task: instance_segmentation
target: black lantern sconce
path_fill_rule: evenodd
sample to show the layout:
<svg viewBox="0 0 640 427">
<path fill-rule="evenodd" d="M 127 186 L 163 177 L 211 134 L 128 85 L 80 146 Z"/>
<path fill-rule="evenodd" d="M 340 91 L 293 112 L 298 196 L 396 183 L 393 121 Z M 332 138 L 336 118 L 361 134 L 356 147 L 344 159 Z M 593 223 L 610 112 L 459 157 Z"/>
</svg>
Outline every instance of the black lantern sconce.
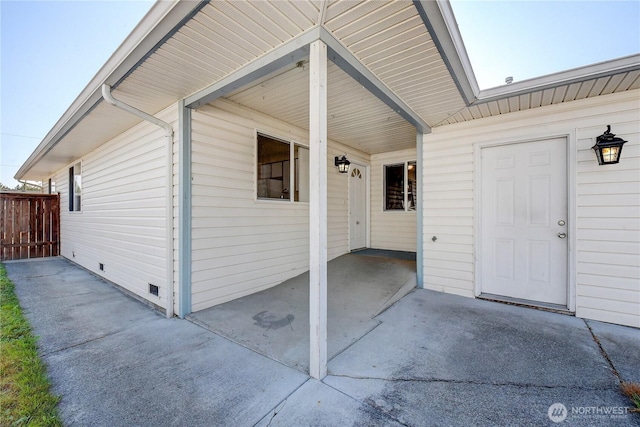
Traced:
<svg viewBox="0 0 640 427">
<path fill-rule="evenodd" d="M 628 141 L 615 137 L 615 134 L 610 133 L 611 126 L 607 124 L 607 131 L 596 138 L 596 144 L 591 148 L 595 151 L 599 165 L 614 164 L 619 162 L 622 146 Z"/>
<path fill-rule="evenodd" d="M 346 154 L 341 156 L 336 156 L 335 159 L 335 165 L 340 173 L 348 173 L 349 169 L 350 161 L 346 158 Z"/>
</svg>

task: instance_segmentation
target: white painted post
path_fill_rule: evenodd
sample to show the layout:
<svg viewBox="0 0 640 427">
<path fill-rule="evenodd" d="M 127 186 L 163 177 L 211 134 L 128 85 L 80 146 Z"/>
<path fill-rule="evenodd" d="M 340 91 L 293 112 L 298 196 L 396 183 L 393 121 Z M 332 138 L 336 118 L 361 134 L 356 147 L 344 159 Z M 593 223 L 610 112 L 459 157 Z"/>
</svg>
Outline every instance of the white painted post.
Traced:
<svg viewBox="0 0 640 427">
<path fill-rule="evenodd" d="M 417 288 L 424 288 L 424 229 L 423 225 L 424 219 L 424 205 L 423 198 L 424 190 L 423 186 L 424 178 L 424 163 L 423 159 L 424 151 L 424 135 L 421 131 L 417 131 L 416 136 L 416 146 L 417 150 L 416 167 L 417 188 L 416 199 L 416 227 L 417 237 L 416 260 Z"/>
<path fill-rule="evenodd" d="M 327 45 L 318 39 L 310 45 L 309 65 L 310 71 L 310 113 L 309 117 L 310 169 L 309 226 L 310 234 L 310 376 L 320 380 L 326 376 L 327 372 Z"/>
</svg>

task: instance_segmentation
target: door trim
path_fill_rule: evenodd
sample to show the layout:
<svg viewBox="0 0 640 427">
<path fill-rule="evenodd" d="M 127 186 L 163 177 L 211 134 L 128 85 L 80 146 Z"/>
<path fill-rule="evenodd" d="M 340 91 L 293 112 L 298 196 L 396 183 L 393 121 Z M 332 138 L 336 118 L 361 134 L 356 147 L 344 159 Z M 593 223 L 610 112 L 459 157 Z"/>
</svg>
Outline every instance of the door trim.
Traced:
<svg viewBox="0 0 640 427">
<path fill-rule="evenodd" d="M 567 201 L 568 236 L 567 249 L 567 275 L 566 279 L 567 287 L 567 309 L 575 314 L 576 308 L 576 237 L 577 233 L 576 214 L 576 166 L 577 159 L 575 130 L 564 133 L 554 133 L 537 135 L 529 138 L 518 139 L 518 137 L 495 139 L 484 141 L 478 141 L 473 144 L 474 148 L 474 262 L 474 296 L 479 297 L 482 290 L 482 254 L 480 250 L 482 242 L 482 220 L 481 216 L 482 208 L 482 201 L 480 196 L 482 192 L 481 177 L 482 168 L 481 155 L 482 149 L 492 147 L 518 144 L 556 138 L 562 138 L 566 139 L 567 161 L 566 169 Z"/>
<path fill-rule="evenodd" d="M 366 223 L 365 232 L 365 248 L 371 248 L 370 237 L 371 218 L 370 211 L 371 204 L 370 201 L 370 166 L 356 161 L 351 161 L 351 166 L 348 174 L 347 175 L 347 226 L 348 231 L 347 236 L 348 242 L 348 252 L 352 252 L 351 243 L 350 201 L 351 193 L 351 179 L 350 175 L 351 171 L 351 167 L 357 166 L 359 168 L 364 171 L 365 187 L 365 219 Z"/>
</svg>

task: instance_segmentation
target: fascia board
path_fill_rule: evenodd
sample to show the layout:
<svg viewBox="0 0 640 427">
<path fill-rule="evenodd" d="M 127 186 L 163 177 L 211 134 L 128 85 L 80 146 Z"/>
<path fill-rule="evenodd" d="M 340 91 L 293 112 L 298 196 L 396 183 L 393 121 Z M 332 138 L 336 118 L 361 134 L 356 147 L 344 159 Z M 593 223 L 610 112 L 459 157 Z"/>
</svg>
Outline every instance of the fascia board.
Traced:
<svg viewBox="0 0 640 427">
<path fill-rule="evenodd" d="M 612 60 L 602 62 L 590 65 L 517 82 L 508 85 L 482 90 L 478 94 L 477 100 L 474 104 L 484 103 L 544 90 L 557 87 L 613 75 L 638 70 L 640 70 L 640 54 L 636 54 Z"/>
<path fill-rule="evenodd" d="M 448 0 L 414 0 L 413 2 L 419 14 L 429 33 L 466 104 L 470 105 L 475 101 L 479 91 L 478 85 L 452 9 Z"/>
<path fill-rule="evenodd" d="M 60 140 L 81 120 L 95 108 L 102 98 L 101 91 L 102 84 L 106 83 L 114 86 L 138 64 L 140 60 L 148 55 L 157 45 L 187 17 L 204 6 L 208 2 L 197 2 L 173 0 L 171 1 L 157 1 L 81 92 L 75 100 L 15 174 L 17 180 L 22 179 L 36 163 L 55 147 Z"/>
</svg>

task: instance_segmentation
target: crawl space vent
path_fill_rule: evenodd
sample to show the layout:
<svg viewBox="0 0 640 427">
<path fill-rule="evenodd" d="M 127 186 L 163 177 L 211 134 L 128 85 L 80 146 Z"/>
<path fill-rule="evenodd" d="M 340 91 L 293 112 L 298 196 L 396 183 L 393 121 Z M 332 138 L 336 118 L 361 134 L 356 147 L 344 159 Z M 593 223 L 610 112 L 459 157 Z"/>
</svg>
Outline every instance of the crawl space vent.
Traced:
<svg viewBox="0 0 640 427">
<path fill-rule="evenodd" d="M 158 296 L 159 294 L 159 287 L 155 285 L 151 284 L 149 284 L 149 293 L 155 296 Z"/>
</svg>

